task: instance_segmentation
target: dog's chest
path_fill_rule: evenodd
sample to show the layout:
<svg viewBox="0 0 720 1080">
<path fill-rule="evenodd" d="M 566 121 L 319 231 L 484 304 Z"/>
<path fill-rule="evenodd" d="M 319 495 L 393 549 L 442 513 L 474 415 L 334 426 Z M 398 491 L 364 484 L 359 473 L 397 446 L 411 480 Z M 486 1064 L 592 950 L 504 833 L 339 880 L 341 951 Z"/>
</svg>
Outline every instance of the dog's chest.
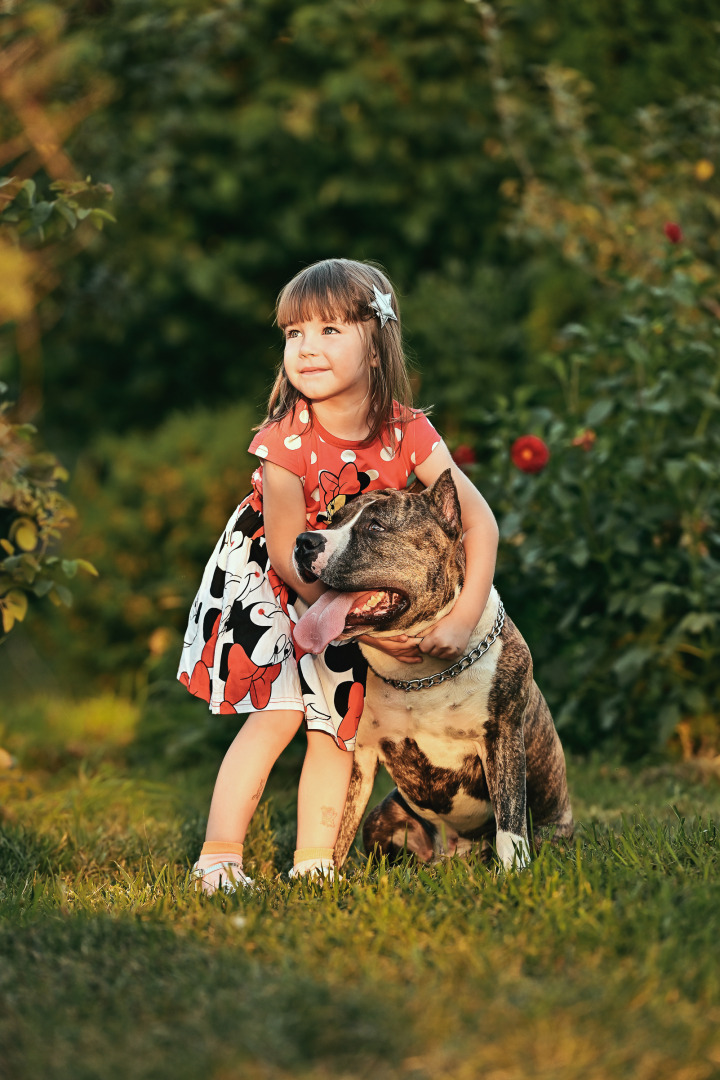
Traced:
<svg viewBox="0 0 720 1080">
<path fill-rule="evenodd" d="M 368 724 L 363 723 L 362 743 L 374 742 L 378 745 L 387 740 L 397 743 L 409 738 L 413 740 L 434 765 L 444 768 L 457 768 L 468 754 L 475 754 L 483 739 L 495 666 L 494 659 L 488 663 L 484 658 L 476 666 L 459 676 L 432 687 L 409 691 L 399 690 L 370 675 L 368 682 Z"/>
</svg>

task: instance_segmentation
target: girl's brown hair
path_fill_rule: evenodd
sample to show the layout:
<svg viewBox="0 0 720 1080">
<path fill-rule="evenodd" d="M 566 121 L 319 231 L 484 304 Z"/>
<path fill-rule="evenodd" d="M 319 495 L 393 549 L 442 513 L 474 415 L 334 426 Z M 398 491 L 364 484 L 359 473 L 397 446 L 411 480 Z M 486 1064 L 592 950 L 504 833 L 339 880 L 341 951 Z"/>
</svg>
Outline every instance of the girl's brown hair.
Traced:
<svg viewBox="0 0 720 1080">
<path fill-rule="evenodd" d="M 402 343 L 398 305 L 392 284 L 380 269 L 369 263 L 343 259 L 327 259 L 308 266 L 294 277 L 279 293 L 276 310 L 276 323 L 283 331 L 288 326 L 318 317 L 323 320 L 365 324 L 366 360 L 370 376 L 370 388 L 368 414 L 369 440 L 374 440 L 388 424 L 393 437 L 392 422 L 404 423 L 411 418 L 412 395 Z M 301 396 L 289 381 L 281 364 L 269 399 L 267 416 L 260 427 L 281 419 L 293 411 Z M 373 285 L 383 294 L 390 294 L 392 306 L 398 321 L 389 319 L 383 327 L 370 303 L 374 298 Z M 393 404 L 396 400 L 399 406 L 399 416 Z"/>
</svg>

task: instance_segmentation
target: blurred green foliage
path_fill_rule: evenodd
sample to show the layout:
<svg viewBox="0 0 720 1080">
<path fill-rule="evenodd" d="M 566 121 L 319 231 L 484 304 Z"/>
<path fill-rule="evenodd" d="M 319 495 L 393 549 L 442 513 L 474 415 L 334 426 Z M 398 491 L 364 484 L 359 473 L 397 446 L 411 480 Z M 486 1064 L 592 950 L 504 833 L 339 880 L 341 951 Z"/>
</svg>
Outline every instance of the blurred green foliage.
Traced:
<svg viewBox="0 0 720 1080">
<path fill-rule="evenodd" d="M 81 455 L 74 492 L 83 520 L 82 553 L 103 570 L 97 588 L 81 590 L 70 633 L 37 628 L 65 682 L 141 685 L 168 675 L 202 566 L 230 511 L 247 488 L 250 465 L 243 452 L 281 352 L 271 321 L 275 293 L 298 269 L 315 259 L 338 254 L 381 261 L 399 286 L 418 395 L 451 445 L 470 442 L 481 460 L 476 479 L 503 522 L 499 584 L 535 652 L 537 671 L 570 745 L 586 748 L 608 736 L 636 751 L 685 729 L 684 749 L 718 745 L 713 669 L 717 654 L 715 487 L 717 270 L 720 264 L 720 94 L 716 87 L 718 22 L 708 0 L 692 0 L 679 16 L 666 0 L 542 4 L 539 0 L 485 2 L 240 0 L 72 0 L 65 7 L 73 63 L 57 64 L 56 105 L 90 101 L 68 144 L 76 161 L 116 190 L 120 223 L 63 269 L 63 286 L 40 306 L 46 356 L 44 421 L 57 444 Z M 508 462 L 508 446 L 526 430 L 543 434 L 552 448 L 550 466 L 537 477 L 520 476 Z M 663 223 L 678 221 L 690 243 L 673 271 L 663 265 Z M 24 390 L 32 379 L 17 361 L 17 336 L 0 350 L 0 372 Z M 52 4 L 31 3 L 41 35 L 50 33 Z M 597 435 L 572 446 L 586 427 Z"/>
<path fill-rule="evenodd" d="M 64 581 L 74 577 L 79 568 L 96 575 L 93 565 L 82 559 L 61 559 L 54 551 L 55 543 L 76 515 L 74 507 L 57 489 L 58 482 L 67 480 L 67 473 L 53 454 L 41 450 L 36 444 L 36 429 L 31 425 L 10 422 L 8 402 L 0 402 L 0 642 L 28 613 L 28 592 L 38 597 L 46 596 L 57 605 L 71 603 L 72 596 Z M 6 388 L 0 383 L 0 398 Z"/>
<path fill-rule="evenodd" d="M 0 642 L 27 615 L 29 595 L 49 598 L 55 605 L 70 605 L 72 596 L 65 583 L 81 570 L 96 575 L 94 566 L 84 559 L 62 559 L 55 551 L 57 542 L 75 515 L 74 507 L 58 490 L 58 484 L 69 476 L 56 457 L 41 447 L 35 427 L 27 421 L 39 411 L 42 395 L 39 306 L 58 284 L 61 264 L 106 222 L 115 220 L 106 208 L 113 189 L 76 176 L 61 144 L 79 118 L 76 101 L 70 106 L 47 100 L 67 77 L 74 47 L 63 39 L 65 24 L 59 9 L 47 4 L 26 4 L 16 12 L 11 4 L 0 23 L 0 160 L 13 163 L 11 173 L 0 177 L 0 322 L 6 342 L 13 339 L 22 369 L 22 399 L 16 408 L 4 398 L 8 387 L 0 382 Z M 40 185 L 32 176 L 42 164 L 44 172 Z"/>
<path fill-rule="evenodd" d="M 566 743 L 585 750 L 608 736 L 639 753 L 664 745 L 682 721 L 685 726 L 683 750 L 718 753 L 717 694 L 720 646 L 720 370 L 717 360 L 720 332 L 716 316 L 702 306 L 703 292 L 686 272 L 693 259 L 681 256 L 667 259 L 661 284 L 648 287 L 634 278 L 625 282 L 620 316 L 597 333 L 578 325 L 567 327 L 564 352 L 543 358 L 557 377 L 562 396 L 550 406 L 524 387 L 487 416 L 487 445 L 495 451 L 490 467 L 470 467 L 498 514 L 502 536 L 497 581 L 512 614 L 522 612 L 521 626 L 533 649 L 537 677 L 550 702 Z M 545 437 L 551 453 L 549 465 L 538 475 L 523 474 L 511 464 L 507 449 L 520 427 Z"/>
<path fill-rule="evenodd" d="M 152 435 L 102 436 L 78 464 L 69 493 L 80 508 L 82 525 L 73 544 L 100 570 L 98 581 L 78 586 L 75 605 L 62 621 L 34 630 L 56 663 L 59 677 L 70 688 L 82 692 L 89 679 L 115 688 L 129 678 L 138 690 L 168 655 L 172 678 L 189 608 L 199 584 L 199 575 L 232 511 L 250 488 L 250 474 L 255 463 L 244 449 L 250 442 L 250 429 L 258 420 L 247 406 L 238 405 L 217 413 L 203 410 L 168 418 Z"/>
<path fill-rule="evenodd" d="M 54 604 L 69 606 L 73 598 L 66 582 L 82 570 L 96 576 L 97 571 L 88 560 L 61 558 L 55 551 L 56 543 L 75 516 L 74 507 L 56 488 L 69 477 L 57 458 L 38 444 L 36 427 L 13 416 L 12 402 L 0 401 L 0 641 L 27 615 L 29 593 L 37 597 L 47 596 Z M 34 180 L 14 176 L 0 178 L 0 324 L 33 320 L 39 293 L 47 289 L 46 281 L 55 249 L 85 219 L 99 227 L 112 216 L 102 207 L 112 193 L 106 185 L 94 185 L 88 180 L 60 180 L 50 185 L 51 198 L 40 198 Z M 8 389 L 0 382 L 0 400 Z"/>
<path fill-rule="evenodd" d="M 591 143 L 614 139 L 619 151 L 634 149 L 638 136 L 635 110 L 657 102 L 666 107 L 682 93 L 706 91 L 718 41 L 713 14 L 705 0 L 694 0 L 670 29 L 664 7 L 625 0 L 610 11 L 598 0 L 582 4 L 497 3 L 501 34 L 492 39 L 482 10 L 489 6 L 445 0 L 310 3 L 297 0 L 191 0 L 116 0 L 100 4 L 75 1 L 72 28 L 90 43 L 74 67 L 71 87 L 90 84 L 99 73 L 113 85 L 113 100 L 82 123 L 70 144 L 77 161 L 115 186 L 124 224 L 106 240 L 102 260 L 76 264 L 61 322 L 52 333 L 47 420 L 66 442 L 83 444 L 91 431 L 155 425 L 168 412 L 191 403 L 218 404 L 231 396 L 258 401 L 265 397 L 280 353 L 270 323 L 275 293 L 302 265 L 332 254 L 381 261 L 400 287 L 409 340 L 422 370 L 420 395 L 451 428 L 461 406 L 536 374 L 527 345 L 545 344 L 568 319 L 584 318 L 598 300 L 582 274 L 563 272 L 561 247 L 532 250 L 531 228 L 506 232 L 517 208 L 504 185 L 523 178 L 511 144 L 514 130 L 536 175 L 571 182 L 577 169 L 566 131 L 555 122 L 555 100 L 544 74 L 548 65 L 577 67 L 594 87 Z"/>
</svg>

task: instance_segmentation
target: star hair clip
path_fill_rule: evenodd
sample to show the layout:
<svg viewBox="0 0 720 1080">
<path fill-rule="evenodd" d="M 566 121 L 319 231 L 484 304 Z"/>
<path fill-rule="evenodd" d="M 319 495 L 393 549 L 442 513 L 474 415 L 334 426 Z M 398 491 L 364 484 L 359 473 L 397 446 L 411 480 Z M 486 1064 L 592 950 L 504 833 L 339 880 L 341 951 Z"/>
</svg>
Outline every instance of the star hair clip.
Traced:
<svg viewBox="0 0 720 1080">
<path fill-rule="evenodd" d="M 377 286 L 373 285 L 374 299 L 370 301 L 369 306 L 374 309 L 375 313 L 380 320 L 382 329 L 385 325 L 389 318 L 397 322 L 397 317 L 391 305 L 391 293 L 384 294 L 379 291 Z"/>
</svg>

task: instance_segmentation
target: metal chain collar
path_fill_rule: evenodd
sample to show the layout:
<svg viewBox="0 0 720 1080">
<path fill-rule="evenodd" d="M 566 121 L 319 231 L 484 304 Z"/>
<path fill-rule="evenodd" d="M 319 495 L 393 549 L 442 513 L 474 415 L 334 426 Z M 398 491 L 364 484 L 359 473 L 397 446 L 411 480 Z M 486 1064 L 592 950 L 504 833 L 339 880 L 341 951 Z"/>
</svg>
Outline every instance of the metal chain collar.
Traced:
<svg viewBox="0 0 720 1080">
<path fill-rule="evenodd" d="M 487 652 L 502 631 L 505 620 L 505 612 L 503 604 L 500 599 L 495 622 L 490 632 L 475 648 L 450 667 L 440 672 L 428 677 L 404 681 L 385 677 L 379 674 L 372 666 L 368 665 L 373 673 L 384 682 L 400 690 L 409 691 L 427 688 L 440 684 L 457 676 L 468 668 Z"/>
</svg>

